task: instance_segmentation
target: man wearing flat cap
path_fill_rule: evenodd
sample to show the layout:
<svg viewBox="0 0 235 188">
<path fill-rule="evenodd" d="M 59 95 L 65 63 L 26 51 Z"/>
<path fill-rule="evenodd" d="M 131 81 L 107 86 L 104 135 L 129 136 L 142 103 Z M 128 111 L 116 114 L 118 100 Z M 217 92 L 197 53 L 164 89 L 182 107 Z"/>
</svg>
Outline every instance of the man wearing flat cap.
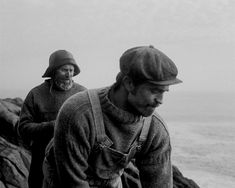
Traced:
<svg viewBox="0 0 235 188">
<path fill-rule="evenodd" d="M 42 164 L 44 157 L 45 153 L 45 149 L 47 145 L 53 136 L 55 121 L 59 108 L 61 107 L 65 100 L 74 94 L 84 90 L 86 88 L 78 84 L 73 81 L 72 77 L 77 75 L 81 72 L 71 53 L 65 50 L 58 50 L 51 54 L 49 61 L 49 65 L 42 77 L 50 77 L 41 84 L 33 88 L 28 94 L 24 102 L 21 112 L 20 119 L 18 127 L 18 132 L 23 141 L 23 144 L 31 151 L 32 157 L 29 175 L 29 188 L 41 188 L 42 186 L 43 175 L 42 170 Z"/>
<path fill-rule="evenodd" d="M 171 157 L 171 147 L 169 134 L 165 124 L 161 117 L 155 111 L 156 107 L 163 103 L 163 94 L 168 91 L 170 85 L 181 83 L 177 76 L 178 72 L 176 67 L 172 60 L 163 53 L 152 46 L 142 46 L 129 49 L 120 57 L 120 73 L 116 76 L 116 81 L 112 86 L 99 89 L 92 89 L 76 94 L 66 101 L 59 113 L 56 121 L 54 137 L 46 151 L 46 155 L 43 166 L 44 177 L 43 188 L 61 187 L 76 188 L 82 187 L 117 188 L 125 187 L 121 177 L 126 168 L 129 168 L 130 162 L 134 162 L 139 172 L 140 183 L 143 188 L 173 188 Z"/>
</svg>

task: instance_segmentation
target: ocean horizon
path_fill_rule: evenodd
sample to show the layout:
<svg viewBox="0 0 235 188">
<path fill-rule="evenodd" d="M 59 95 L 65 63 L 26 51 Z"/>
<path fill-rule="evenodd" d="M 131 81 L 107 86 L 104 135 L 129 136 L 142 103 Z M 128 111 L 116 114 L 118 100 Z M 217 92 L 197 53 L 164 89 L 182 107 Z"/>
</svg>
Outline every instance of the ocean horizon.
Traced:
<svg viewBox="0 0 235 188">
<path fill-rule="evenodd" d="M 163 117 L 165 121 L 188 122 L 196 122 L 194 121 L 203 122 L 235 122 L 235 92 L 180 92 L 178 91 L 176 92 L 173 91 L 165 94 L 163 104 L 155 110 Z M 20 89 L 2 90 L 1 88 L 0 97 L 1 99 L 8 98 L 14 98 L 18 97 L 24 100 L 28 92 L 24 89 Z"/>
<path fill-rule="evenodd" d="M 156 110 L 166 121 L 189 122 L 235 122 L 235 93 L 229 92 L 179 92 L 173 93 L 173 92 L 168 96 L 167 94 L 164 99 L 164 103 Z"/>
<path fill-rule="evenodd" d="M 168 127 L 171 139 L 172 149 L 172 163 L 177 166 L 185 177 L 192 179 L 202 188 L 219 188 L 223 187 L 227 188 L 231 188 L 235 187 L 235 147 L 234 149 L 235 141 L 235 94 L 233 93 L 212 92 L 208 93 L 190 92 L 186 93 L 172 93 L 168 96 L 165 97 L 165 103 L 156 110 L 162 116 Z"/>
</svg>

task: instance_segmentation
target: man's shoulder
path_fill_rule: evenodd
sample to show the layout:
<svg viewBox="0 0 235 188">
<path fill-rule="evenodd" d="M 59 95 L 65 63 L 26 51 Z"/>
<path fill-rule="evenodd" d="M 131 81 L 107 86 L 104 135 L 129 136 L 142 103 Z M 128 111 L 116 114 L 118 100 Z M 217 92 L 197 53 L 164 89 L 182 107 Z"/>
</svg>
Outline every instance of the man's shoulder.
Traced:
<svg viewBox="0 0 235 188">
<path fill-rule="evenodd" d="M 83 91 L 76 93 L 70 97 L 69 96 L 68 100 L 65 101 L 64 105 L 69 106 L 77 106 L 77 107 L 82 105 L 85 104 L 89 103 L 88 93 L 87 90 L 83 90 Z"/>
<path fill-rule="evenodd" d="M 64 102 L 59 111 L 59 116 L 62 117 L 74 117 L 76 114 L 76 117 L 79 113 L 79 116 L 82 116 L 90 107 L 88 95 L 86 90 L 84 91 L 83 91 L 76 93 L 70 97 Z"/>
<path fill-rule="evenodd" d="M 79 84 L 75 82 L 73 84 L 73 88 L 79 91 L 83 91 L 88 89 L 82 85 Z"/>
<path fill-rule="evenodd" d="M 169 133 L 168 128 L 165 122 L 161 116 L 156 112 L 155 111 L 152 115 L 152 122 L 155 127 L 159 130 L 166 131 L 168 135 Z"/>
<path fill-rule="evenodd" d="M 40 84 L 36 86 L 35 86 L 29 91 L 28 96 L 36 95 L 40 95 L 46 91 L 47 90 L 49 90 L 49 83 L 45 82 L 44 82 Z"/>
<path fill-rule="evenodd" d="M 92 109 L 91 108 L 91 104 L 88 93 L 89 90 L 87 89 L 80 92 L 76 93 L 67 99 L 62 106 L 60 111 L 65 115 L 68 114 L 75 116 L 73 115 L 77 114 L 82 115 L 87 113 L 91 113 Z M 98 92 L 99 89 L 94 89 Z"/>
</svg>

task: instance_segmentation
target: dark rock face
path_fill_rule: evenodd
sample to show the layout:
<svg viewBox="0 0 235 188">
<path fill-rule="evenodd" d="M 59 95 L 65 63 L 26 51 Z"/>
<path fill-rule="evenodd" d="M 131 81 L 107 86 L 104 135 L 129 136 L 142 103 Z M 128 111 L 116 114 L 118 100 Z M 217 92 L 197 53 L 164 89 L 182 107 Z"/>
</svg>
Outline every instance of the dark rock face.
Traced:
<svg viewBox="0 0 235 188">
<path fill-rule="evenodd" d="M 123 184 L 123 188 L 141 188 L 141 183 L 140 185 L 138 170 L 133 163 L 130 163 L 128 167 L 125 169 L 123 174 L 121 177 Z M 182 174 L 177 167 L 173 165 L 173 188 L 200 188 L 194 181 L 183 176 Z"/>
<path fill-rule="evenodd" d="M 5 99 L 0 99 L 0 188 L 28 188 L 28 177 L 31 158 L 30 154 L 25 148 L 21 147 L 16 131 L 16 127 L 19 117 L 21 108 L 23 103 L 22 99 L 18 98 L 12 99 L 9 98 Z"/>
<path fill-rule="evenodd" d="M 23 102 L 23 100 L 19 98 L 11 99 L 7 98 L 9 99 L 0 99 L 0 136 L 4 138 L 8 141 L 12 143 L 17 144 L 17 135 L 15 129 L 16 131 L 15 125 L 16 127 L 19 118 L 20 112 Z"/>
<path fill-rule="evenodd" d="M 8 98 L 6 99 L 0 99 L 0 188 L 28 188 L 28 178 L 30 163 L 31 159 L 30 152 L 23 147 L 19 138 L 16 131 L 16 127 L 18 123 L 20 112 L 23 102 L 23 100 L 19 98 L 12 99 Z M 194 181 L 183 176 L 182 174 L 176 166 L 173 166 L 173 184 L 174 188 L 200 188 Z M 141 188 L 139 181 L 138 171 L 134 168 L 130 171 L 126 171 L 127 175 L 122 177 L 123 182 L 125 182 L 124 188 Z"/>
<path fill-rule="evenodd" d="M 15 104 L 15 105 L 20 107 L 21 108 L 23 104 L 24 101 L 20 98 L 18 97 L 14 98 L 13 99 L 11 98 L 6 98 L 2 100 L 4 101 Z"/>
<path fill-rule="evenodd" d="M 29 152 L 28 152 L 24 149 L 18 146 L 12 144 L 1 137 L 0 138 L 0 187 L 3 188 L 28 188 L 28 178 L 30 162 L 31 157 L 30 156 Z"/>
<path fill-rule="evenodd" d="M 183 176 L 182 174 L 177 167 L 173 165 L 173 180 L 174 186 L 172 187 L 177 188 L 200 188 L 194 181 Z"/>
</svg>

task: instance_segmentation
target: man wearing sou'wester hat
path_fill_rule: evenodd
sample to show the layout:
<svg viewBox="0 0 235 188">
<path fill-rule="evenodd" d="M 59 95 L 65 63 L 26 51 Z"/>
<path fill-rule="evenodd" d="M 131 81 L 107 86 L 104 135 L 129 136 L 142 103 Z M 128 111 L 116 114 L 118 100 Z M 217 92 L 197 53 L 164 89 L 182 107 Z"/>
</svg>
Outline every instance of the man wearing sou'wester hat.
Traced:
<svg viewBox="0 0 235 188">
<path fill-rule="evenodd" d="M 29 188 L 41 188 L 42 184 L 43 177 L 42 168 L 42 164 L 44 157 L 46 147 L 53 135 L 55 120 L 59 109 L 67 98 L 78 92 L 85 90 L 86 88 L 73 81 L 72 77 L 77 75 L 81 72 L 72 54 L 65 50 L 57 50 L 50 55 L 49 61 L 49 65 L 42 77 L 47 79 L 41 84 L 33 88 L 28 94 L 25 100 L 21 111 L 20 120 L 18 128 L 18 132 L 23 141 L 24 145 L 31 151 L 32 157 L 29 174 Z"/>
<path fill-rule="evenodd" d="M 127 184 L 133 188 L 137 187 L 148 188 L 173 188 L 171 157 L 171 147 L 169 134 L 167 130 L 166 125 L 160 116 L 155 111 L 156 107 L 163 103 L 163 94 L 168 91 L 169 86 L 183 82 L 177 78 L 178 71 L 172 60 L 163 53 L 152 46 L 141 46 L 132 48 L 124 52 L 120 59 L 120 71 L 117 75 L 115 83 L 108 87 L 89 90 L 76 94 L 66 101 L 58 114 L 54 138 L 49 148 L 44 161 L 44 175 L 43 188 L 62 187 L 66 187 L 70 188 L 75 187 L 122 188 Z M 139 170 L 133 171 L 136 167 Z M 134 174 L 138 176 L 130 177 Z"/>
</svg>

